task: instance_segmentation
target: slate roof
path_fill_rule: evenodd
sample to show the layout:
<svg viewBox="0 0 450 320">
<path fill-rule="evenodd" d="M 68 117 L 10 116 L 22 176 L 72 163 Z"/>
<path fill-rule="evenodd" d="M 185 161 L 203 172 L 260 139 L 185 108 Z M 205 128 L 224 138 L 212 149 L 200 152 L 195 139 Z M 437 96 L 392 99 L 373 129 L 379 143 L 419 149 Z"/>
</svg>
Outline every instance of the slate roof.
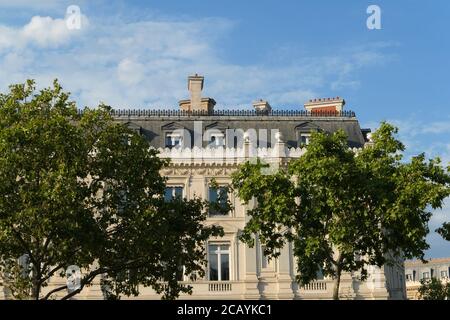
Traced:
<svg viewBox="0 0 450 320">
<path fill-rule="evenodd" d="M 132 129 L 141 133 L 153 147 L 165 147 L 165 133 L 173 129 L 186 128 L 193 137 L 194 121 L 201 121 L 203 130 L 207 128 L 216 128 L 220 130 L 241 128 L 245 131 L 249 129 L 267 129 L 270 138 L 270 129 L 278 129 L 282 134 L 283 140 L 288 147 L 299 147 L 299 133 L 308 132 L 312 130 L 320 130 L 331 133 L 341 129 L 347 134 L 349 147 L 364 147 L 366 131 L 362 131 L 354 113 L 350 111 L 333 114 L 313 114 L 302 111 L 275 111 L 268 114 L 261 114 L 254 112 L 244 112 L 234 111 L 224 112 L 216 111 L 212 114 L 190 114 L 183 112 L 173 112 L 141 110 L 116 111 L 112 112 L 116 121 L 123 122 Z M 208 142 L 204 142 L 205 147 Z"/>
</svg>

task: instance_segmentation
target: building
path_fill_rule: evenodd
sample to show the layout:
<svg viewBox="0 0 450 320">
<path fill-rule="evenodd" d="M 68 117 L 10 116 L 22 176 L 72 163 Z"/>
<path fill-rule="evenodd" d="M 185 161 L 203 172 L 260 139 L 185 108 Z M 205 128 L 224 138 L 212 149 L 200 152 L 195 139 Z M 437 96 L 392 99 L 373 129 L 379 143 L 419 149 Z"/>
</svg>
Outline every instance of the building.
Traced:
<svg viewBox="0 0 450 320">
<path fill-rule="evenodd" d="M 408 299 L 420 299 L 419 295 L 418 290 L 421 284 L 420 281 L 424 279 L 436 278 L 446 283 L 446 282 L 450 281 L 450 258 L 438 258 L 436 259 L 430 259 L 426 264 L 419 260 L 409 260 L 404 262 L 405 268 L 405 273 L 407 296 Z"/>
<path fill-rule="evenodd" d="M 242 163 L 257 156 L 270 164 L 271 171 L 302 155 L 313 131 L 333 132 L 341 128 L 348 136 L 348 145 L 356 151 L 370 142 L 370 130 L 361 129 L 354 112 L 344 110 L 345 100 L 339 97 L 309 100 L 301 110 L 273 110 L 267 101 L 260 99 L 253 102 L 253 110 L 215 110 L 215 99 L 202 97 L 204 78 L 198 75 L 188 77 L 189 99 L 179 101 L 179 110 L 113 110 L 116 121 L 123 123 L 146 138 L 152 147 L 158 149 L 160 157 L 172 159 L 170 165 L 160 173 L 168 178 L 165 197 L 169 199 L 178 195 L 188 198 L 200 196 L 210 201 L 216 201 L 220 192 L 224 192 L 224 188 L 213 189 L 210 184 L 213 178 L 222 187 L 230 183 L 230 175 Z M 255 247 L 250 248 L 237 239 L 248 218 L 246 214 L 247 208 L 230 193 L 228 197 L 234 209 L 226 215 L 219 215 L 211 211 L 207 223 L 221 225 L 224 229 L 225 237 L 209 240 L 206 246 L 208 265 L 205 279 L 192 282 L 193 294 L 180 297 L 188 299 L 331 299 L 333 290 L 333 279 L 321 278 L 301 288 L 295 281 L 296 267 L 291 246 L 284 247 L 279 258 L 267 260 L 257 239 Z M 340 295 L 342 299 L 406 299 L 403 261 L 397 265 L 369 268 L 369 278 L 363 282 L 359 281 L 356 274 L 344 273 L 341 280 Z M 102 298 L 102 292 L 97 284 L 83 291 L 77 298 L 96 299 Z M 137 299 L 157 299 L 161 298 L 150 288 L 141 288 L 141 294 Z M 62 280 L 55 279 L 55 283 Z"/>
</svg>

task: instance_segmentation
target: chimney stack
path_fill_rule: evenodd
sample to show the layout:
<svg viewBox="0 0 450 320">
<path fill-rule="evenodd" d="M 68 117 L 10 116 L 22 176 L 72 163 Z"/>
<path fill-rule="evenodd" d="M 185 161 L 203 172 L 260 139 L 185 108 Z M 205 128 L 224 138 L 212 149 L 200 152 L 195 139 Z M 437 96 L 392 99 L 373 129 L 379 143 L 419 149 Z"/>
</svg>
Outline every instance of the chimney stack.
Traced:
<svg viewBox="0 0 450 320">
<path fill-rule="evenodd" d="M 316 113 L 322 113 L 322 112 L 326 113 L 331 112 L 329 113 L 335 112 L 337 113 L 342 111 L 345 104 L 345 100 L 339 97 L 334 97 L 336 98 L 327 98 L 311 99 L 306 103 L 304 105 L 305 109 L 313 114 Z"/>
<path fill-rule="evenodd" d="M 264 114 L 268 114 L 272 109 L 270 105 L 267 101 L 261 99 L 256 101 L 255 101 L 252 103 L 254 108 L 255 108 L 256 112 Z"/>
<path fill-rule="evenodd" d="M 204 78 L 203 76 L 199 76 L 196 74 L 193 76 L 189 76 L 188 79 L 188 89 L 190 93 L 190 97 L 191 107 L 193 109 L 200 109 L 201 105 L 201 94 L 203 87 L 204 82 Z"/>
<path fill-rule="evenodd" d="M 179 101 L 179 105 L 182 110 L 187 111 L 197 111 L 212 112 L 215 104 L 216 104 L 215 100 L 211 98 L 202 98 L 202 92 L 204 81 L 204 77 L 197 74 L 188 77 L 188 89 L 190 93 L 190 100 L 183 100 Z"/>
</svg>

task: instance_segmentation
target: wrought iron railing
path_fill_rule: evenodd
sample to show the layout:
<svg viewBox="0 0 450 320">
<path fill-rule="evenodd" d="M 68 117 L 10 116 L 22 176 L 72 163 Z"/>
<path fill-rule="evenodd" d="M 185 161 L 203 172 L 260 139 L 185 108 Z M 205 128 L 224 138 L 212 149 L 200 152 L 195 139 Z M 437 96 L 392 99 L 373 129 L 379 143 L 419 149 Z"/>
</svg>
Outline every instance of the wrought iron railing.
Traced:
<svg viewBox="0 0 450 320">
<path fill-rule="evenodd" d="M 117 117 L 166 117 L 177 116 L 181 117 L 202 116 L 291 116 L 314 117 L 355 117 L 355 112 L 347 110 L 343 111 L 323 111 L 319 110 L 315 111 L 297 110 L 273 110 L 268 112 L 251 110 L 225 110 L 203 111 L 166 110 L 136 109 L 112 109 L 110 112 L 112 116 Z M 83 113 L 83 109 L 79 109 L 79 114 Z"/>
</svg>

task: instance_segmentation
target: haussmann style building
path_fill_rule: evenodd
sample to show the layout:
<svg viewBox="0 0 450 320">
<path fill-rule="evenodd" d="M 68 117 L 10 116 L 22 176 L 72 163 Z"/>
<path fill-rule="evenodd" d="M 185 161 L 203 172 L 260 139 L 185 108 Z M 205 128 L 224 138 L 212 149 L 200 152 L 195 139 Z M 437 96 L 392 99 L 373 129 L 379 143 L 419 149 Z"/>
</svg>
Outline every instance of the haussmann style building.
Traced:
<svg viewBox="0 0 450 320">
<path fill-rule="evenodd" d="M 170 165 L 160 172 L 168 179 L 165 197 L 169 199 L 178 196 L 189 198 L 200 196 L 210 201 L 217 201 L 220 192 L 225 192 L 225 188 L 211 189 L 211 179 L 215 180 L 220 186 L 225 186 L 231 182 L 230 176 L 242 162 L 258 157 L 270 164 L 270 171 L 286 164 L 290 159 L 301 157 L 312 131 L 334 132 L 341 129 L 347 134 L 349 147 L 356 150 L 370 144 L 370 130 L 361 129 L 354 112 L 344 110 L 345 100 L 340 98 L 313 99 L 297 110 L 273 110 L 266 100 L 253 101 L 253 110 L 215 110 L 215 99 L 202 97 L 204 78 L 198 75 L 188 77 L 189 99 L 179 101 L 179 110 L 114 110 L 113 114 L 116 120 L 123 123 L 146 138 L 151 146 L 159 150 L 159 157 L 172 159 Z M 267 260 L 256 237 L 255 247 L 251 248 L 239 241 L 238 236 L 248 220 L 247 209 L 233 194 L 228 194 L 233 209 L 224 216 L 210 211 L 207 223 L 221 225 L 224 229 L 225 237 L 210 239 L 206 244 L 208 264 L 205 279 L 185 283 L 193 287 L 193 295 L 182 295 L 180 299 L 332 299 L 333 281 L 318 274 L 318 280 L 302 287 L 295 282 L 296 266 L 291 245 L 282 248 L 280 258 Z M 403 260 L 398 265 L 369 268 L 369 278 L 362 283 L 356 274 L 344 273 L 341 280 L 340 299 L 406 299 L 405 278 Z M 75 299 L 103 299 L 103 292 L 98 284 L 84 289 Z M 150 288 L 140 288 L 140 295 L 136 299 L 157 299 L 161 298 Z M 66 280 L 59 278 L 51 281 L 46 291 L 62 283 Z"/>
</svg>

